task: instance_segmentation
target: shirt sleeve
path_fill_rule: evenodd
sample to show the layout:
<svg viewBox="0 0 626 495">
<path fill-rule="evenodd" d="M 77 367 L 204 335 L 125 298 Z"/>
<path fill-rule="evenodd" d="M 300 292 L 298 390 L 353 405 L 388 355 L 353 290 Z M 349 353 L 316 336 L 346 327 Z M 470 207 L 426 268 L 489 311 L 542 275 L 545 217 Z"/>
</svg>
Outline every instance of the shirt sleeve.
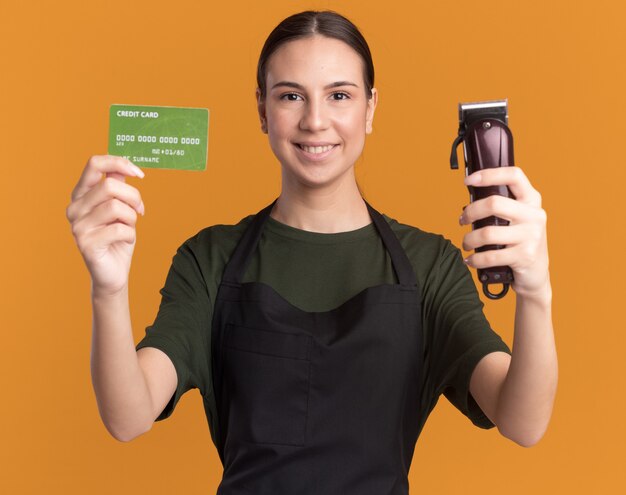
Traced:
<svg viewBox="0 0 626 495">
<path fill-rule="evenodd" d="M 430 355 L 433 401 L 432 408 L 442 392 L 451 403 L 477 426 L 485 429 L 494 428 L 493 424 L 476 403 L 469 390 L 470 378 L 475 367 L 482 358 L 490 353 L 499 351 L 511 354 L 509 347 L 491 327 L 483 312 L 484 305 L 480 299 L 469 268 L 464 264 L 460 250 L 447 239 L 436 271 L 431 298 L 428 302 L 428 324 L 431 329 L 431 338 L 427 345 Z"/>
<path fill-rule="evenodd" d="M 197 236 L 188 240 L 179 247 L 172 261 L 164 286 L 160 291 L 162 298 L 156 318 L 153 324 L 147 327 L 145 335 L 136 346 L 136 350 L 146 347 L 154 347 L 165 353 L 173 363 L 177 376 L 177 384 L 176 391 L 167 405 L 156 419 L 157 421 L 170 417 L 181 396 L 190 389 L 198 388 L 204 397 L 210 389 L 207 385 L 210 381 L 210 335 L 211 309 L 208 291 L 193 249 L 198 240 Z"/>
</svg>

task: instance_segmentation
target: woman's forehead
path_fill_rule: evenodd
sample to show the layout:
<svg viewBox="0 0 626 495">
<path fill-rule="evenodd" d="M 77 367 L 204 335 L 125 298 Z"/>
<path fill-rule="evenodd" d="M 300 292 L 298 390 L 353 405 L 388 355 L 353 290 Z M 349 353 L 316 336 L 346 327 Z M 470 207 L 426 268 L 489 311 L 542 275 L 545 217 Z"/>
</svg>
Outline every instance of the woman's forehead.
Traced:
<svg viewBox="0 0 626 495">
<path fill-rule="evenodd" d="M 315 84 L 320 83 L 327 84 L 338 81 L 350 81 L 360 86 L 363 82 L 363 63 L 357 52 L 345 42 L 332 38 L 317 35 L 287 42 L 280 46 L 271 56 L 267 65 L 267 81 L 270 88 L 278 81 L 293 81 L 301 84 L 306 83 Z"/>
</svg>

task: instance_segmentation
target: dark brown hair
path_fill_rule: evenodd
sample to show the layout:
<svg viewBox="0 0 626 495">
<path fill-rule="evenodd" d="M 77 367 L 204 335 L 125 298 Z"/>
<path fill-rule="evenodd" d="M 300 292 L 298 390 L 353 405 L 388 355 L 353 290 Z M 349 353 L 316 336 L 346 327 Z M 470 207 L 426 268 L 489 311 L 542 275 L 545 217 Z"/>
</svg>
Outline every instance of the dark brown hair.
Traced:
<svg viewBox="0 0 626 495">
<path fill-rule="evenodd" d="M 363 72 L 368 98 L 372 97 L 372 90 L 374 83 L 374 68 L 372 58 L 368 44 L 358 29 L 350 20 L 335 12 L 328 11 L 306 11 L 289 16 L 277 25 L 267 38 L 260 54 L 257 70 L 257 82 L 262 98 L 266 97 L 266 80 L 267 64 L 270 57 L 281 45 L 287 42 L 315 35 L 320 35 L 342 41 L 354 49 L 363 61 L 364 68 Z"/>
</svg>

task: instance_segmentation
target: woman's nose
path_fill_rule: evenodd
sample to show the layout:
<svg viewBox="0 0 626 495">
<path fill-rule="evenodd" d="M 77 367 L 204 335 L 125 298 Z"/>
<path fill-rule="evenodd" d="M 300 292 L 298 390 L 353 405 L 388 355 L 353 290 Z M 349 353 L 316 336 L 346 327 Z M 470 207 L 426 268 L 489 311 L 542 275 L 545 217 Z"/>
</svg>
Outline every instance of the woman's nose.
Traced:
<svg viewBox="0 0 626 495">
<path fill-rule="evenodd" d="M 311 99 L 306 102 L 303 108 L 303 114 L 300 123 L 300 128 L 304 130 L 315 131 L 327 128 L 329 124 L 328 114 L 322 102 Z"/>
</svg>

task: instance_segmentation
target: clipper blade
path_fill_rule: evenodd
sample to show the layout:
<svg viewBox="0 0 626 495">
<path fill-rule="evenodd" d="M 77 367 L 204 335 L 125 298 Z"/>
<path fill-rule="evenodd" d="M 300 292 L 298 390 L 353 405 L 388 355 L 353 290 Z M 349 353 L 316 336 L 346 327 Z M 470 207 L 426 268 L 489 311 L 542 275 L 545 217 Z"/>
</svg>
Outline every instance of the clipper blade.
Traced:
<svg viewBox="0 0 626 495">
<path fill-rule="evenodd" d="M 502 121 L 508 125 L 508 99 L 502 99 L 498 100 L 493 100 L 459 103 L 458 107 L 459 111 L 459 121 L 460 125 L 468 126 L 475 121 L 484 118 L 495 118 Z"/>
</svg>

